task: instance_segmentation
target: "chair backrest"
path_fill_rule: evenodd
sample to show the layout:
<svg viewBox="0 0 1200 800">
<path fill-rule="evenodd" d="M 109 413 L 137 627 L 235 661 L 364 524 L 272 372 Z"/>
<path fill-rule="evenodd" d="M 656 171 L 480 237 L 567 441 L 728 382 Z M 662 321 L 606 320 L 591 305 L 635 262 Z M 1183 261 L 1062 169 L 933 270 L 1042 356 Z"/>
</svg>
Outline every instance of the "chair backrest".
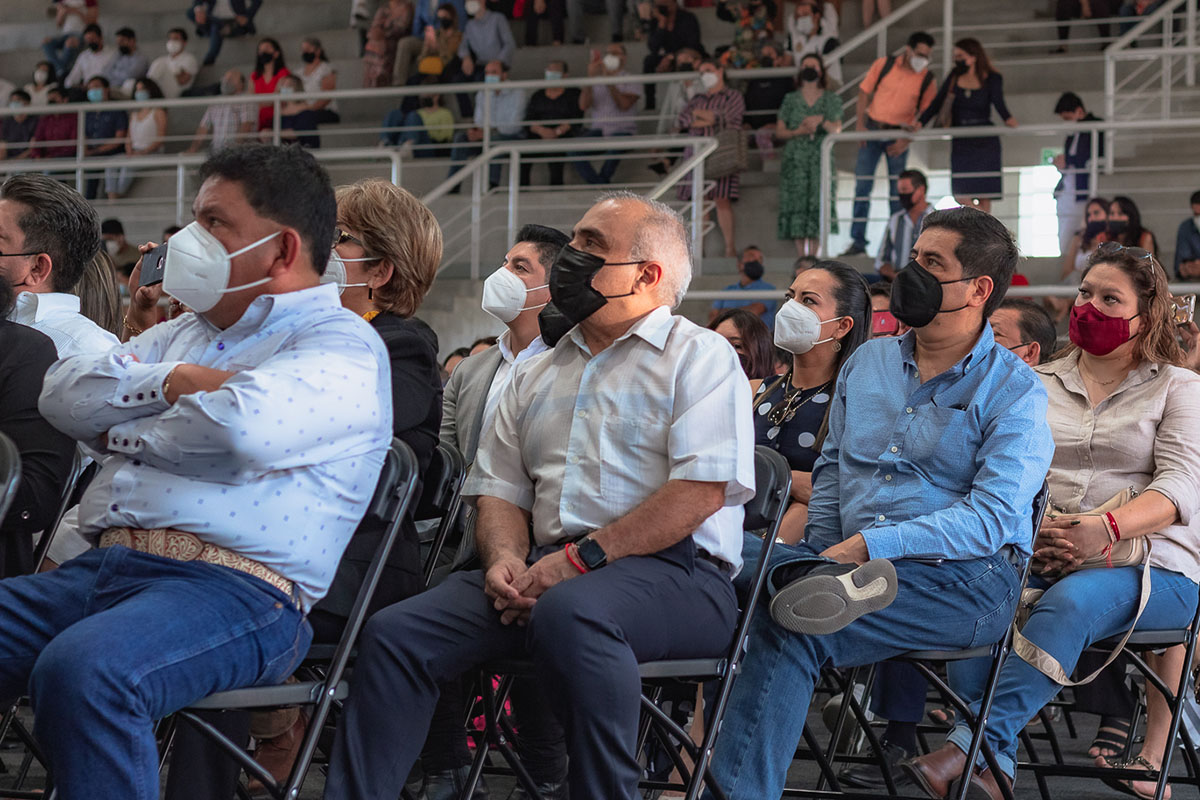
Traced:
<svg viewBox="0 0 1200 800">
<path fill-rule="evenodd" d="M 5 517 L 15 497 L 21 477 L 21 463 L 19 451 L 10 438 L 0 432 L 0 522 Z"/>
<path fill-rule="evenodd" d="M 791 480 L 791 470 L 785 459 L 773 449 L 760 445 L 755 448 L 755 470 L 756 492 L 755 497 L 744 505 L 745 516 L 744 529 L 749 531 L 760 530 L 771 525 L 787 503 Z"/>
<path fill-rule="evenodd" d="M 426 474 L 424 488 L 416 514 L 417 520 L 440 519 L 437 529 L 423 565 L 423 576 L 426 588 L 430 585 L 441 554 L 453 533 L 463 534 L 464 523 L 461 519 L 461 492 L 466 479 L 467 466 L 464 458 L 456 448 L 444 442 L 439 442 L 429 469 Z"/>
</svg>

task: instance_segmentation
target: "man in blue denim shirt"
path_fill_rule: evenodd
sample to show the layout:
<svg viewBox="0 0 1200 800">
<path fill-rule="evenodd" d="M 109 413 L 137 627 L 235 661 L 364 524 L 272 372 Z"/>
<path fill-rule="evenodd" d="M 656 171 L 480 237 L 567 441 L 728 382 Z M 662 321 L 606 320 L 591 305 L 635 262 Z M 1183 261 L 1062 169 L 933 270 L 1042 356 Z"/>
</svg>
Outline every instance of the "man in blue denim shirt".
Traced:
<svg viewBox="0 0 1200 800">
<path fill-rule="evenodd" d="M 968 207 L 931 213 L 913 249 L 913 261 L 896 275 L 891 311 L 914 329 L 903 337 L 868 341 L 846 363 L 838 381 L 823 452 L 815 467 L 806 541 L 794 547 L 777 545 L 768 582 L 770 613 L 755 616 L 743 673 L 735 685 L 722 738 L 714 754 L 714 775 L 732 800 L 778 797 L 803 729 L 815 682 L 823 666 L 853 667 L 916 649 L 957 649 L 996 642 L 1010 623 L 1019 588 L 1017 562 L 1031 554 L 1031 505 L 1046 473 L 1054 447 L 1045 418 L 1047 398 L 1039 380 L 1013 353 L 995 344 L 987 318 L 1003 299 L 1019 257 L 1010 233 L 993 217 Z"/>
</svg>

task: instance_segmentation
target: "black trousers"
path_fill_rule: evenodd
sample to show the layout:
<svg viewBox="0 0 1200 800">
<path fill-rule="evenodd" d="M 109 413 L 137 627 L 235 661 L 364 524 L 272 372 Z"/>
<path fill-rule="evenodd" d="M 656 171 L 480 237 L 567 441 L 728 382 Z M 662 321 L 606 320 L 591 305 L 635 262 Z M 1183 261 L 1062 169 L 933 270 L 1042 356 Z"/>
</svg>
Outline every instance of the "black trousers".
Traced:
<svg viewBox="0 0 1200 800">
<path fill-rule="evenodd" d="M 1058 21 L 1065 21 L 1082 17 L 1082 5 L 1080 0 L 1057 0 L 1055 13 Z M 1113 16 L 1116 11 L 1116 0 L 1091 0 L 1090 4 L 1093 18 L 1105 18 Z M 1070 38 L 1070 26 L 1059 26 L 1058 37 L 1063 42 Z M 1110 24 L 1102 23 L 1097 25 L 1100 36 L 1106 39 L 1110 34 Z"/>
<path fill-rule="evenodd" d="M 458 572 L 434 589 L 378 612 L 367 624 L 363 634 L 351 692 L 336 736 L 324 800 L 397 797 L 422 747 L 438 697 L 438 684 L 498 659 L 531 658 L 538 680 L 565 728 L 570 765 L 568 780 L 571 800 L 635 800 L 640 770 L 635 751 L 641 687 L 637 663 L 656 659 L 713 657 L 728 647 L 736 620 L 736 602 L 731 582 L 710 563 L 696 558 L 691 538 L 652 557 L 627 557 L 599 570 L 559 583 L 538 599 L 527 626 L 504 625 L 483 590 L 484 577 L 481 571 Z"/>
</svg>

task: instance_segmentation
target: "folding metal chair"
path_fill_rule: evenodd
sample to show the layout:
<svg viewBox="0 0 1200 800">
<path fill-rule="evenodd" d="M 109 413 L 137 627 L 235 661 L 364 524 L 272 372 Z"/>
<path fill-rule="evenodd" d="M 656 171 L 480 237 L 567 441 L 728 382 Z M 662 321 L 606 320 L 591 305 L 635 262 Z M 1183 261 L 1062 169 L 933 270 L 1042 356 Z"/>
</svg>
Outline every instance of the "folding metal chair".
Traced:
<svg viewBox="0 0 1200 800">
<path fill-rule="evenodd" d="M 984 740 L 984 731 L 998 684 L 1001 668 L 1011 649 L 1013 625 L 1009 624 L 1001 640 L 991 645 L 961 650 L 939 650 L 913 651 L 890 659 L 909 663 L 916 667 L 971 728 L 972 736 L 963 773 L 954 796 L 955 800 L 966 800 L 971 772 L 981 752 L 989 768 L 999 773 L 999 768 L 994 756 Z M 899 797 L 893 775 L 883 755 L 880 742 L 851 688 L 855 681 L 853 674 L 846 682 L 843 694 L 845 699 L 832 735 L 829 751 L 817 759 L 822 774 L 815 793 L 802 790 L 785 790 L 786 796 L 806 796 L 819 793 L 827 781 L 837 793 L 840 789 L 832 767 L 837 760 L 865 762 L 873 761 L 880 767 L 888 796 Z M 931 665 L 989 657 L 991 664 L 978 715 L 972 713 L 966 700 L 957 694 Z M 845 758 L 837 759 L 834 750 L 848 715 L 852 715 L 863 730 L 873 755 L 862 759 Z M 1045 482 L 1034 500 L 1032 508 L 1033 531 L 1039 529 L 1050 494 Z M 1023 566 L 1020 588 L 1024 587 L 1029 574 L 1030 562 L 1028 558 Z M 1013 800 L 1012 790 L 1000 784 L 1004 800 Z M 850 793 L 841 793 L 845 797 L 855 796 Z"/>
<path fill-rule="evenodd" d="M 1045 781 L 1046 777 L 1092 778 L 1118 780 L 1157 781 L 1155 800 L 1162 800 L 1169 781 L 1200 788 L 1200 761 L 1197 757 L 1196 744 L 1181 724 L 1183 709 L 1182 699 L 1186 697 L 1192 672 L 1190 667 L 1197 647 L 1197 631 L 1200 624 L 1200 601 L 1189 628 L 1162 631 L 1136 630 L 1123 648 L 1130 661 L 1147 683 L 1162 694 L 1172 711 L 1172 715 L 1166 747 L 1162 755 L 1160 771 L 1152 771 L 1040 762 L 1026 741 L 1031 761 L 1018 763 L 1018 771 L 1030 772 L 1036 777 L 1043 800 L 1050 800 L 1051 796 Z M 1184 668 L 1176 687 L 1169 687 L 1145 661 L 1143 654 L 1179 645 L 1185 646 Z M 1170 777 L 1171 764 L 1177 743 L 1182 737 L 1188 775 Z M 1105 653 L 1110 652 L 1119 644 L 1121 636 L 1093 643 L 1090 649 Z M 1131 735 L 1136 729 L 1136 719 L 1131 726 Z"/>
<path fill-rule="evenodd" d="M 712 777 L 709 764 L 733 686 L 746 651 L 749 628 L 766 578 L 768 563 L 791 488 L 791 471 L 785 459 L 774 450 L 759 445 L 755 450 L 756 496 L 745 505 L 744 530 L 765 532 L 760 558 L 748 598 L 744 598 L 735 634 L 727 652 L 712 659 L 663 660 L 639 664 L 639 673 L 644 685 L 641 701 L 643 720 L 639 738 L 639 752 L 651 732 L 663 744 L 683 778 L 683 783 L 642 781 L 642 788 L 685 790 L 687 800 L 695 800 L 706 785 L 719 800 L 725 800 L 726 795 Z M 516 734 L 502 711 L 513 678 L 533 675 L 529 662 L 507 662 L 483 667 L 481 683 L 485 722 L 485 733 L 478 738 L 474 761 L 460 799 L 471 798 L 491 748 L 502 756 L 532 800 L 542 800 L 533 781 L 509 744 Z M 707 713 L 704 740 L 697 746 L 686 730 L 661 709 L 656 701 L 665 683 L 702 683 L 710 681 L 720 682 L 711 713 Z M 686 751 L 694 764 L 689 768 L 679 754 L 680 747 Z M 499 688 L 492 687 L 493 675 L 503 675 Z"/>
<path fill-rule="evenodd" d="M 6 515 L 15 497 L 21 478 L 21 464 L 19 451 L 13 442 L 5 434 L 0 434 L 0 521 Z"/>
<path fill-rule="evenodd" d="M 424 561 L 423 574 L 426 587 L 430 584 L 439 559 L 452 533 L 456 529 L 461 508 L 461 492 L 466 476 L 466 461 L 456 448 L 444 442 L 439 442 L 424 478 L 424 487 L 414 513 L 414 521 L 440 520 Z"/>
<path fill-rule="evenodd" d="M 385 534 L 379 543 L 357 596 L 343 633 L 330 662 L 313 675 L 316 679 L 269 687 L 252 687 L 221 692 L 210 696 L 177 713 L 178 717 L 197 728 L 228 753 L 247 773 L 261 781 L 271 796 L 277 800 L 293 800 L 297 798 L 318 745 L 318 739 L 332 706 L 349 694 L 349 686 L 344 674 L 351 652 L 365 619 L 367 610 L 408 507 L 412 501 L 418 477 L 417 461 L 411 449 L 399 440 L 394 440 L 385 461 L 375 493 L 365 517 L 374 517 L 385 526 Z M 245 709 L 265 709 L 296 705 L 314 705 L 299 754 L 286 783 L 280 784 L 244 750 L 243 745 L 232 741 L 194 712 Z"/>
</svg>

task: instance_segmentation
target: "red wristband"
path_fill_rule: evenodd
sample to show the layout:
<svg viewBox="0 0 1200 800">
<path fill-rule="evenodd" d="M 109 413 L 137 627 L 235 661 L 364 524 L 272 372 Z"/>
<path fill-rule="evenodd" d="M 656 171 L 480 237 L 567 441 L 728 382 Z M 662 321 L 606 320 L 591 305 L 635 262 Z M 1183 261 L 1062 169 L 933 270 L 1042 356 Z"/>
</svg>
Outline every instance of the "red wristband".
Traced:
<svg viewBox="0 0 1200 800">
<path fill-rule="evenodd" d="M 589 571 L 583 563 L 575 558 L 571 553 L 571 549 L 574 545 L 572 543 L 568 543 L 564 549 L 564 552 L 568 560 L 582 575 Z"/>
<path fill-rule="evenodd" d="M 1105 517 L 1109 524 L 1112 532 L 1115 538 L 1114 541 L 1120 541 L 1121 537 L 1120 531 L 1113 515 L 1111 512 L 1106 512 Z"/>
</svg>

